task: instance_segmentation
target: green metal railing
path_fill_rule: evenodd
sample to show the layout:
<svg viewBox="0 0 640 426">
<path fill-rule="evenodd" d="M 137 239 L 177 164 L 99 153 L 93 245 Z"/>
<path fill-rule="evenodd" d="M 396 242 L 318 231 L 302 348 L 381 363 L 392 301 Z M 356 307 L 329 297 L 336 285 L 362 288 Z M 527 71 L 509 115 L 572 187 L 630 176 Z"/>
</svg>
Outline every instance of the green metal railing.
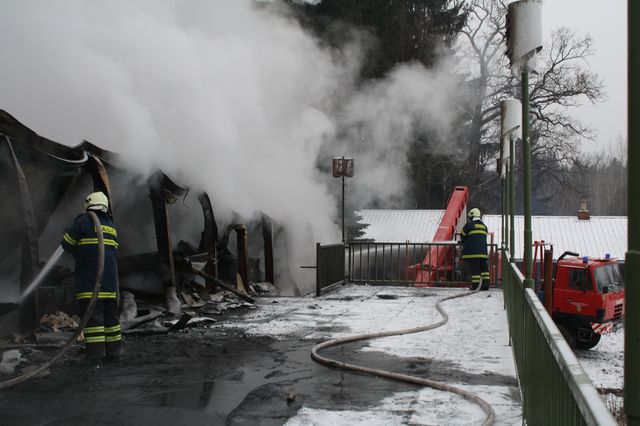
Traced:
<svg viewBox="0 0 640 426">
<path fill-rule="evenodd" d="M 616 425 L 614 418 L 577 359 L 532 289 L 523 287 L 524 277 L 515 264 L 509 261 L 509 255 L 506 251 L 503 255 L 502 270 L 504 299 L 508 315 L 510 337 L 522 396 L 523 417 L 527 425 Z"/>
</svg>

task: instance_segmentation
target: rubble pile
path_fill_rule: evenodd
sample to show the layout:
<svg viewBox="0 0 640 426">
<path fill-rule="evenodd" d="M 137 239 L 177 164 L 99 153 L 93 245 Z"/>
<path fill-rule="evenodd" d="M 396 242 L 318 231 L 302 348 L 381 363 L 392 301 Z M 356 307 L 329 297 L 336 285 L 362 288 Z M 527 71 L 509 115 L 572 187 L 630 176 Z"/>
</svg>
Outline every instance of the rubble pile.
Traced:
<svg viewBox="0 0 640 426">
<path fill-rule="evenodd" d="M 209 293 L 202 287 L 197 285 L 185 285 L 176 297 L 180 304 L 178 313 L 171 312 L 165 303 L 154 303 L 155 299 L 137 296 L 127 291 L 122 291 L 120 301 L 122 334 L 130 336 L 137 335 L 162 334 L 183 331 L 188 328 L 211 328 L 217 321 L 216 317 L 237 309 L 254 309 L 255 305 L 242 299 L 232 292 L 224 291 Z M 0 376 L 4 376 L 27 371 L 30 365 L 46 357 L 45 350 L 60 349 L 71 338 L 80 321 L 77 316 L 72 316 L 60 311 L 42 315 L 37 328 L 25 336 L 15 334 L 0 341 Z M 272 284 L 266 283 L 257 283 L 251 285 L 250 292 L 265 295 L 275 290 Z M 83 341 L 82 333 L 78 340 Z"/>
</svg>

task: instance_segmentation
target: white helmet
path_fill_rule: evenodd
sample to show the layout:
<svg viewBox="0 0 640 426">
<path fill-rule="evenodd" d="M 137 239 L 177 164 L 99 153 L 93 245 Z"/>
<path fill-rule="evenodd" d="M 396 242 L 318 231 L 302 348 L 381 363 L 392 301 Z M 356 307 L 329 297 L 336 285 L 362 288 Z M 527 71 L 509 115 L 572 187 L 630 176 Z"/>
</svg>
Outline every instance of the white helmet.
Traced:
<svg viewBox="0 0 640 426">
<path fill-rule="evenodd" d="M 469 211 L 467 216 L 470 218 L 479 218 L 481 217 L 481 213 L 479 209 L 478 208 L 474 208 Z"/>
<path fill-rule="evenodd" d="M 108 208 L 109 202 L 107 197 L 104 193 L 99 191 L 100 192 L 94 192 L 88 195 L 85 200 L 82 207 L 86 210 L 92 209 L 93 210 L 99 210 L 106 211 Z"/>
</svg>

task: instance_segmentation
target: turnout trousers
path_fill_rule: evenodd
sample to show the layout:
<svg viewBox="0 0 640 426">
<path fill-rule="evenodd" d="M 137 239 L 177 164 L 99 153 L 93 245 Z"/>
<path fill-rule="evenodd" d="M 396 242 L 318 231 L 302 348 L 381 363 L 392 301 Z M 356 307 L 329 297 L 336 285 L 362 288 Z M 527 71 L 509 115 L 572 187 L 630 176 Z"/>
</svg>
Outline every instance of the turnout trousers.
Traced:
<svg viewBox="0 0 640 426">
<path fill-rule="evenodd" d="M 88 322 L 84 329 L 85 346 L 87 357 L 92 358 L 100 359 L 106 356 L 108 358 L 117 358 L 121 352 L 121 343 L 122 339 L 116 298 L 107 298 L 103 299 L 99 298 L 96 302 L 95 308 Z M 77 299 L 80 316 L 83 317 L 89 305 L 90 299 Z"/>
<path fill-rule="evenodd" d="M 476 289 L 482 280 L 483 284 L 483 288 L 488 288 L 490 277 L 488 266 L 488 259 L 484 258 L 465 259 L 465 261 L 468 262 L 470 271 L 472 285 L 472 289 Z"/>
</svg>

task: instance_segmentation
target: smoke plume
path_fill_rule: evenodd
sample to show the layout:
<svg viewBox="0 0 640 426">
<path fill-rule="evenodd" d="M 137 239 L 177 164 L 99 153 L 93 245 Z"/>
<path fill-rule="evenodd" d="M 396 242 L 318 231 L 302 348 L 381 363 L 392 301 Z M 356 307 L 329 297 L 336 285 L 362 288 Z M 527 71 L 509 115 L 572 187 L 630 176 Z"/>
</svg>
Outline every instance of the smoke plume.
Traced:
<svg viewBox="0 0 640 426">
<path fill-rule="evenodd" d="M 450 124 L 446 73 L 429 72 L 416 65 L 397 69 L 388 79 L 356 90 L 353 85 L 363 51 L 352 43 L 339 50 L 324 48 L 291 18 L 282 4 L 257 3 L 247 0 L 151 0 L 96 2 L 65 0 L 57 2 L 31 0 L 3 1 L 0 16 L 0 53 L 4 61 L 0 73 L 0 106 L 43 136 L 72 146 L 84 139 L 122 155 L 129 168 L 144 176 L 159 167 L 178 182 L 206 191 L 213 197 L 218 219 L 231 220 L 232 211 L 249 218 L 255 210 L 263 210 L 288 229 L 289 274 L 306 293 L 313 284 L 313 275 L 301 275 L 299 266 L 313 264 L 313 243 L 340 241 L 335 200 L 328 188 L 326 175 L 315 166 L 320 152 L 356 157 L 359 196 L 363 201 L 400 200 L 406 186 L 407 146 L 416 131 L 427 128 L 445 133 Z"/>
</svg>

